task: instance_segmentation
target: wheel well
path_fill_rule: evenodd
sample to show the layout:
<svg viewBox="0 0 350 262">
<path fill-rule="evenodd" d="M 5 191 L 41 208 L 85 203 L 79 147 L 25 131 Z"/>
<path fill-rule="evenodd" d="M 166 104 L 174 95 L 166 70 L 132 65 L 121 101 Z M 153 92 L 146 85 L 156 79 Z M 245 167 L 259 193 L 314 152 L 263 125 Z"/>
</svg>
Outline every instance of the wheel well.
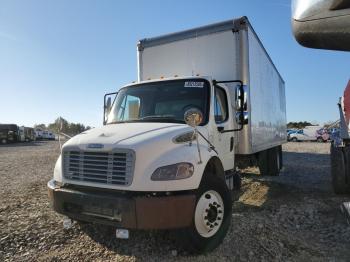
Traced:
<svg viewBox="0 0 350 262">
<path fill-rule="evenodd" d="M 205 168 L 204 173 L 202 180 L 208 175 L 213 174 L 219 177 L 225 181 L 225 174 L 223 166 L 220 159 L 218 157 L 214 156 L 208 162 Z"/>
</svg>

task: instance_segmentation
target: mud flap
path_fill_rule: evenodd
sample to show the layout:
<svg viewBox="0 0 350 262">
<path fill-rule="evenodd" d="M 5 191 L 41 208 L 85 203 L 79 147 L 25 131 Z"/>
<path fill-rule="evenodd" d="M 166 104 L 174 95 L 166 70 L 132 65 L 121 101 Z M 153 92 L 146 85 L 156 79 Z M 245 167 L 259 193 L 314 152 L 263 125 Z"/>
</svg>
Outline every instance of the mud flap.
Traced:
<svg viewBox="0 0 350 262">
<path fill-rule="evenodd" d="M 335 194 L 341 194 L 350 193 L 350 146 L 342 147 L 338 147 L 332 144 L 331 147 L 331 167 L 332 183 Z"/>
<path fill-rule="evenodd" d="M 278 146 L 259 152 L 257 157 L 259 170 L 261 175 L 264 176 L 268 175 L 269 176 L 278 176 L 283 164 L 282 159 L 282 150 L 281 146 Z"/>
</svg>

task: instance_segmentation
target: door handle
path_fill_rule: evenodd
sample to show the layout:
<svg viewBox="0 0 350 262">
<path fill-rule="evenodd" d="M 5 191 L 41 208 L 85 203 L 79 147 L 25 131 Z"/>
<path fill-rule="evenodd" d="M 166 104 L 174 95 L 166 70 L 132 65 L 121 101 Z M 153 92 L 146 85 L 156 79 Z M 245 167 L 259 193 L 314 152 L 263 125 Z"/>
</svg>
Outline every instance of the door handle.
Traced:
<svg viewBox="0 0 350 262">
<path fill-rule="evenodd" d="M 230 139 L 230 152 L 232 152 L 234 145 L 234 139 L 232 136 Z"/>
</svg>

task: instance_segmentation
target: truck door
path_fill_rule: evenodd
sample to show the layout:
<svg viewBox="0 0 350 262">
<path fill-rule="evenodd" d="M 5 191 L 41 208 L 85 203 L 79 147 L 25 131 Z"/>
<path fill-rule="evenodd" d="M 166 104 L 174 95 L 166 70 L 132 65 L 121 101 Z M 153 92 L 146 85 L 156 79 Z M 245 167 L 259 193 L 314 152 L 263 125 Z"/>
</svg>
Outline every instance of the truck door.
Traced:
<svg viewBox="0 0 350 262">
<path fill-rule="evenodd" d="M 216 128 L 214 136 L 215 146 L 221 160 L 223 162 L 224 170 L 228 170 L 233 169 L 234 165 L 234 132 L 221 133 L 220 131 L 232 129 L 232 121 L 230 121 L 229 110 L 229 102 L 227 93 L 225 89 L 215 85 L 214 90 L 214 112 Z"/>
</svg>

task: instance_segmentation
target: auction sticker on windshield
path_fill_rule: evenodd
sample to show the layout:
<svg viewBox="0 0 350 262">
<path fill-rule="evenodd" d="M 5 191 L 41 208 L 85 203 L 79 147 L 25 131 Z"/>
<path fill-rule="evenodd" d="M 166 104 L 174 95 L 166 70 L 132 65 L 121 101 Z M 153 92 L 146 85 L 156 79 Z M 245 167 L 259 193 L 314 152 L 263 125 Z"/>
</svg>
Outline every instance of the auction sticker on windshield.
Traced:
<svg viewBox="0 0 350 262">
<path fill-rule="evenodd" d="M 185 87 L 190 87 L 199 88 L 203 88 L 204 84 L 204 82 L 189 81 L 185 82 L 184 88 Z"/>
</svg>

